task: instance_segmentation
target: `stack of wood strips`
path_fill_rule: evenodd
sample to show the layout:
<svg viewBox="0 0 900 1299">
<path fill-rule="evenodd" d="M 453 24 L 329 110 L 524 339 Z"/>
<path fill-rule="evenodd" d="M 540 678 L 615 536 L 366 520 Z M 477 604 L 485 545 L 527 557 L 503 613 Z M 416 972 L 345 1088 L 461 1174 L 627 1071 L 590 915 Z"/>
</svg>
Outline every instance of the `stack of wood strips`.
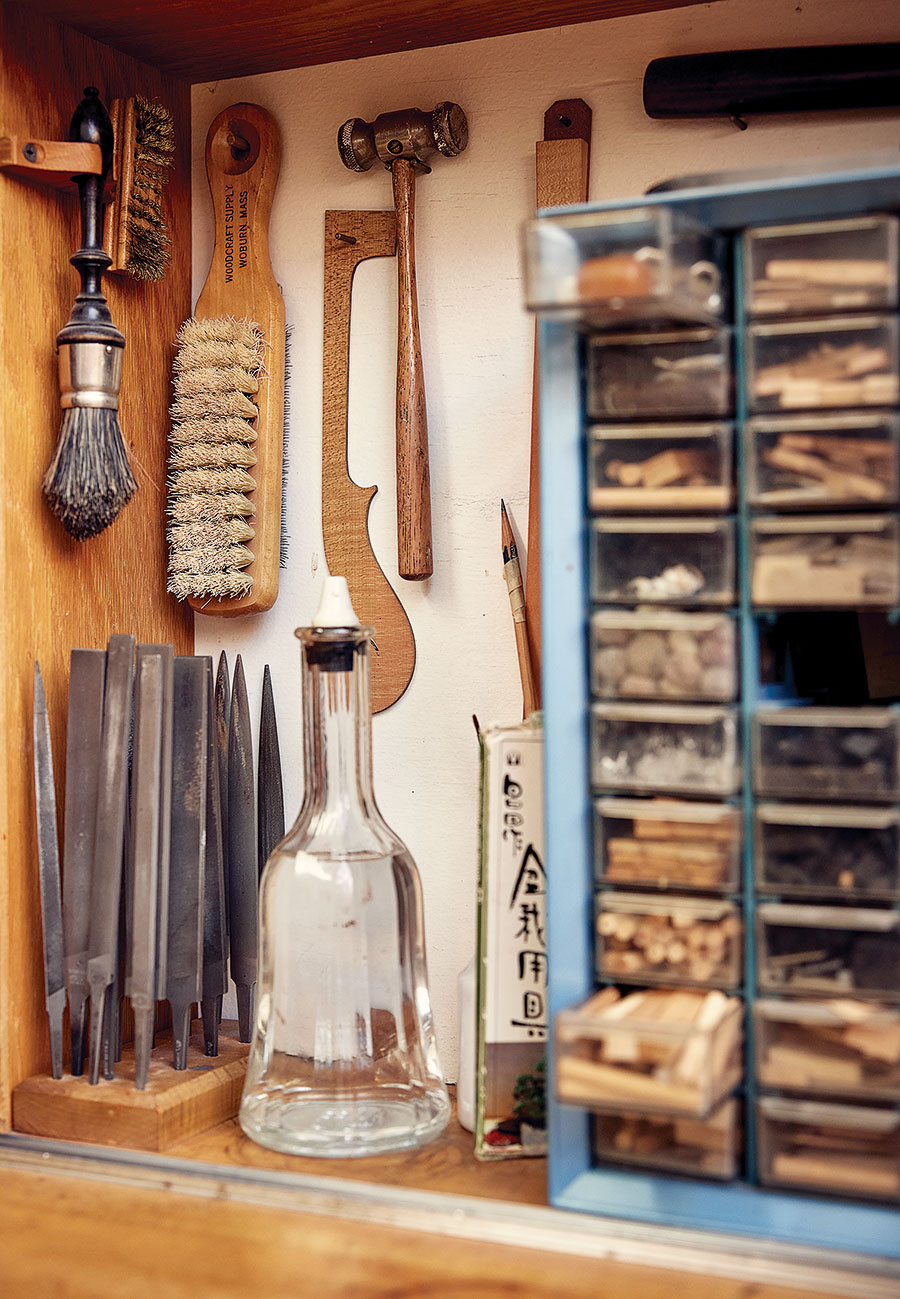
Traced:
<svg viewBox="0 0 900 1299">
<path fill-rule="evenodd" d="M 608 881 L 663 884 L 668 880 L 699 889 L 717 888 L 727 884 L 731 878 L 735 851 L 739 838 L 739 826 L 736 819 L 724 819 L 714 822 L 663 821 L 652 818 L 644 820 L 634 817 L 631 836 L 610 836 L 606 841 L 605 875 Z"/>
<path fill-rule="evenodd" d="M 871 1091 L 900 1098 L 900 1012 L 847 999 L 833 999 L 815 1005 L 818 1016 L 804 1022 L 765 1016 L 760 1023 L 760 1048 L 759 1079 L 762 1084 L 773 1087 L 846 1092 Z"/>
</svg>

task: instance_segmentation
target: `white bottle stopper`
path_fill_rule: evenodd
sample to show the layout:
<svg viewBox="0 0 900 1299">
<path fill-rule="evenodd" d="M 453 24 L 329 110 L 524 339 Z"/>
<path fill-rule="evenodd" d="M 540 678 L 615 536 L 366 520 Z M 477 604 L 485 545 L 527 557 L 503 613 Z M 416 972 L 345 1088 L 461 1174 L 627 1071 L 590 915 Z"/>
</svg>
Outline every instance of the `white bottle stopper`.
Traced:
<svg viewBox="0 0 900 1299">
<path fill-rule="evenodd" d="M 352 605 L 346 578 L 341 576 L 327 577 L 323 586 L 319 605 L 312 625 L 316 627 L 329 628 L 359 627 L 360 623 Z"/>
</svg>

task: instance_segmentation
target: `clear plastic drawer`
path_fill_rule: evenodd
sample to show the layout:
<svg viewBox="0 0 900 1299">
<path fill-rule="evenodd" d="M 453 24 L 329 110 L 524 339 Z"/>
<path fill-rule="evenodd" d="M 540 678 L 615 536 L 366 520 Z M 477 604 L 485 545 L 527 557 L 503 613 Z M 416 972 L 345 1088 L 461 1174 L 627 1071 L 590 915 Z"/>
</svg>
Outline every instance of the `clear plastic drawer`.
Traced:
<svg viewBox="0 0 900 1299">
<path fill-rule="evenodd" d="M 845 311 L 885 310 L 896 307 L 898 283 L 898 219 L 886 214 L 751 228 L 744 232 L 745 296 L 748 312 L 756 316 L 824 314 Z"/>
<path fill-rule="evenodd" d="M 873 317 L 836 317 L 771 325 L 750 325 L 747 329 L 747 375 L 749 408 L 756 412 L 880 406 L 895 406 L 900 398 L 900 377 L 898 373 L 898 322 L 895 316 Z"/>
<path fill-rule="evenodd" d="M 733 988 L 741 984 L 742 922 L 736 904 L 723 900 L 603 892 L 597 895 L 596 939 L 597 969 L 599 976 L 621 982 L 666 983 L 697 987 Z"/>
<path fill-rule="evenodd" d="M 822 1001 L 762 1000 L 754 1004 L 756 1076 L 758 1085 L 794 1092 L 804 1092 L 900 1102 L 900 1010 L 847 998 Z"/>
<path fill-rule="evenodd" d="M 622 995 L 614 988 L 606 988 L 579 1008 L 560 1012 L 556 1020 L 556 1075 L 558 1100 L 598 1111 L 621 1110 L 624 1104 L 637 1113 L 685 1114 L 704 1118 L 722 1098 L 735 1089 L 742 1077 L 743 1003 L 716 990 L 705 993 L 688 989 L 654 989 Z"/>
<path fill-rule="evenodd" d="M 735 550 L 733 522 L 729 519 L 692 518 L 678 519 L 621 518 L 595 519 L 591 525 L 591 588 L 593 600 L 599 603 L 626 604 L 668 604 L 680 606 L 723 606 L 733 602 L 735 589 Z"/>
<path fill-rule="evenodd" d="M 627 1109 L 620 1113 L 597 1115 L 593 1121 L 593 1145 L 595 1158 L 600 1164 L 611 1163 L 725 1180 L 737 1177 L 740 1146 L 740 1112 L 737 1100 L 727 1099 L 706 1119 L 644 1116 Z"/>
<path fill-rule="evenodd" d="M 591 678 L 593 695 L 603 698 L 677 699 L 724 702 L 735 699 L 738 691 L 736 628 L 733 620 L 724 614 L 659 610 L 640 611 L 606 610 L 594 613 L 591 619 Z"/>
<path fill-rule="evenodd" d="M 762 1097 L 758 1102 L 758 1144 L 760 1179 L 765 1185 L 797 1187 L 825 1193 L 894 1201 L 900 1199 L 900 1110 L 794 1100 L 777 1097 Z"/>
<path fill-rule="evenodd" d="M 662 799 L 629 799 L 607 798 L 594 801 L 595 874 L 598 882 L 622 885 L 724 892 L 738 888 L 742 836 L 740 811 L 736 807 L 713 803 L 693 803 Z"/>
<path fill-rule="evenodd" d="M 750 537 L 752 598 L 755 605 L 766 608 L 817 608 L 890 607 L 900 601 L 900 531 L 896 517 L 879 515 L 821 516 L 762 518 L 752 520 Z"/>
<path fill-rule="evenodd" d="M 676 425 L 593 425 L 589 436 L 589 507 L 593 512 L 620 511 L 725 511 L 733 505 L 732 426 L 726 423 Z"/>
<path fill-rule="evenodd" d="M 733 708 L 701 705 L 597 703 L 592 704 L 592 778 L 595 788 L 602 789 L 728 797 L 740 787 L 740 764 L 738 744 L 738 712 Z"/>
<path fill-rule="evenodd" d="M 722 317 L 727 295 L 725 239 L 679 210 L 659 205 L 586 215 L 561 215 L 532 222 L 526 227 L 526 303 L 532 311 L 559 313 L 597 328 L 645 321 L 713 323 Z"/>
<path fill-rule="evenodd" d="M 754 790 L 759 795 L 778 798 L 801 798 L 861 802 L 891 802 L 900 799 L 900 716 L 893 708 L 787 708 L 758 709 L 753 720 Z"/>
<path fill-rule="evenodd" d="M 730 329 L 704 329 L 649 333 L 601 334 L 589 338 L 587 361 L 587 408 L 590 418 L 603 420 L 638 419 L 721 418 L 732 414 L 733 396 Z"/>
<path fill-rule="evenodd" d="M 756 810 L 754 844 L 756 884 L 759 891 L 799 897 L 867 899 L 891 899 L 900 897 L 900 812 L 894 809 L 862 807 L 831 807 L 774 803 L 760 805 Z"/>
<path fill-rule="evenodd" d="M 900 416 L 895 412 L 881 411 L 834 415 L 783 417 L 754 417 L 744 425 L 748 500 L 751 505 L 773 509 L 809 509 L 851 506 L 885 506 L 898 501 L 898 464 L 900 460 Z"/>
<path fill-rule="evenodd" d="M 764 902 L 757 907 L 757 957 L 759 986 L 764 990 L 792 995 L 819 994 L 833 997 L 843 995 L 895 999 L 900 993 L 900 911 Z"/>
</svg>

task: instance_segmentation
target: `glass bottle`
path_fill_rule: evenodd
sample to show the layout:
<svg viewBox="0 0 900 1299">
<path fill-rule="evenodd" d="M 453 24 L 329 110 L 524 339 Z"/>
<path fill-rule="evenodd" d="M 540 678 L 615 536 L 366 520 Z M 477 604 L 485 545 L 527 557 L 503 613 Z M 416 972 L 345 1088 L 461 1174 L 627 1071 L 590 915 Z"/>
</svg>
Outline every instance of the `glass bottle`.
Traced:
<svg viewBox="0 0 900 1299">
<path fill-rule="evenodd" d="M 371 790 L 371 740 L 368 655 L 373 629 L 359 626 L 343 578 L 329 578 L 314 625 L 296 632 L 302 643 L 306 792 L 296 824 L 269 857 L 262 876 L 260 900 L 260 959 L 255 1030 L 239 1117 L 244 1133 L 260 1144 L 287 1153 L 346 1158 L 420 1146 L 440 1134 L 449 1119 L 449 1102 L 436 1050 L 426 969 L 421 883 L 408 849 L 382 819 Z"/>
</svg>

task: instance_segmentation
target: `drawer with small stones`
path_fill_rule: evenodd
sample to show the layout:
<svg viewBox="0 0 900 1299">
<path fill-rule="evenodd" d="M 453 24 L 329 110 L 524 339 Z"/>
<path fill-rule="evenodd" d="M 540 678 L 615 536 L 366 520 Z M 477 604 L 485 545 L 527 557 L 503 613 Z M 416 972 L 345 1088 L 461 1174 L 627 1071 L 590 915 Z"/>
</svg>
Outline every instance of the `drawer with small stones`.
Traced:
<svg viewBox="0 0 900 1299">
<path fill-rule="evenodd" d="M 689 802 L 667 799 L 599 798 L 594 802 L 594 855 L 596 880 L 601 883 L 718 892 L 732 891 L 738 887 L 742 842 L 740 809 L 720 803 Z"/>
<path fill-rule="evenodd" d="M 858 802 L 891 802 L 900 799 L 900 713 L 892 708 L 782 707 L 757 709 L 752 722 L 753 786 L 756 794 L 776 798 L 819 799 Z"/>
<path fill-rule="evenodd" d="M 873 507 L 894 504 L 898 499 L 898 464 L 900 460 L 900 414 L 888 411 L 851 413 L 751 418 L 744 425 L 745 463 L 747 467 L 747 499 L 751 506 L 772 509 L 812 509 L 857 506 Z"/>
<path fill-rule="evenodd" d="M 764 608 L 889 608 L 900 601 L 900 527 L 895 516 L 882 515 L 841 516 L 772 517 L 752 519 L 750 535 L 751 592 L 754 605 Z"/>
<path fill-rule="evenodd" d="M 592 778 L 595 789 L 728 797 L 740 788 L 740 762 L 738 740 L 738 714 L 736 708 L 699 705 L 618 703 L 596 702 L 591 707 Z"/>
<path fill-rule="evenodd" d="M 895 316 L 871 317 L 836 317 L 820 320 L 808 320 L 772 325 L 750 325 L 747 329 L 747 398 L 750 411 L 761 413 L 779 410 L 806 410 L 897 405 L 900 394 L 898 368 L 898 322 Z"/>
<path fill-rule="evenodd" d="M 737 636 L 734 620 L 725 614 L 658 609 L 637 611 L 607 610 L 595 612 L 591 619 L 591 682 L 593 695 L 600 698 L 673 699 L 725 702 L 735 699 L 738 691 Z"/>
<path fill-rule="evenodd" d="M 754 316 L 799 316 L 847 311 L 876 311 L 896 308 L 898 288 L 898 218 L 893 214 L 880 214 L 745 229 L 743 240 L 743 258 L 747 311 Z"/>
<path fill-rule="evenodd" d="M 741 1138 L 739 1102 L 728 1098 L 707 1118 L 643 1116 L 628 1108 L 617 1114 L 596 1115 L 592 1121 L 594 1157 L 599 1164 L 616 1164 L 724 1180 L 738 1176 Z"/>
<path fill-rule="evenodd" d="M 598 893 L 596 900 L 596 967 L 600 977 L 620 982 L 661 983 L 720 988 L 735 988 L 741 983 L 742 919 L 735 904 L 725 900 L 624 893 Z"/>
<path fill-rule="evenodd" d="M 592 598 L 595 602 L 625 605 L 664 604 L 679 606 L 727 606 L 735 598 L 735 546 L 733 521 L 729 519 L 696 518 L 650 519 L 623 517 L 594 519 L 591 524 L 590 557 Z"/>
<path fill-rule="evenodd" d="M 559 1012 L 555 1022 L 557 1099 L 598 1112 L 621 1110 L 624 1104 L 637 1113 L 683 1114 L 705 1118 L 722 1098 L 732 1092 L 742 1079 L 743 1003 L 717 990 L 650 989 L 623 994 L 609 986 L 578 1008 Z"/>
<path fill-rule="evenodd" d="M 577 319 L 597 329 L 649 321 L 714 323 L 723 316 L 728 295 L 725 238 L 680 210 L 660 205 L 629 208 L 603 213 L 560 215 L 531 222 L 526 228 L 526 299 L 529 309 Z"/>
<path fill-rule="evenodd" d="M 729 416 L 733 409 L 733 389 L 731 359 L 731 330 L 723 328 L 649 333 L 600 334 L 589 339 L 587 361 L 587 410 L 590 418 L 600 420 L 641 419 L 720 418 Z"/>
<path fill-rule="evenodd" d="M 795 897 L 889 900 L 900 898 L 900 813 L 896 809 L 844 806 L 813 806 L 802 804 L 765 803 L 758 806 L 755 813 L 754 853 L 757 891 Z"/>
<path fill-rule="evenodd" d="M 818 994 L 832 997 L 845 994 L 859 997 L 896 999 L 900 994 L 900 911 L 873 908 L 805 905 L 782 902 L 760 902 L 756 914 L 758 984 L 762 990 L 790 995 Z"/>
<path fill-rule="evenodd" d="M 588 453 L 589 478 L 588 499 L 591 512 L 622 511 L 726 511 L 734 502 L 732 447 L 733 427 L 726 423 L 660 425 L 627 425 L 595 424 L 590 431 Z"/>
<path fill-rule="evenodd" d="M 757 1142 L 760 1180 L 766 1185 L 808 1189 L 817 1192 L 892 1201 L 900 1200 L 900 1110 L 765 1096 L 757 1101 Z"/>
<path fill-rule="evenodd" d="M 756 1079 L 759 1085 L 791 1092 L 803 1092 L 896 1102 L 900 1100 L 900 1009 L 843 997 L 824 1001 L 758 1000 L 753 1004 Z"/>
</svg>

